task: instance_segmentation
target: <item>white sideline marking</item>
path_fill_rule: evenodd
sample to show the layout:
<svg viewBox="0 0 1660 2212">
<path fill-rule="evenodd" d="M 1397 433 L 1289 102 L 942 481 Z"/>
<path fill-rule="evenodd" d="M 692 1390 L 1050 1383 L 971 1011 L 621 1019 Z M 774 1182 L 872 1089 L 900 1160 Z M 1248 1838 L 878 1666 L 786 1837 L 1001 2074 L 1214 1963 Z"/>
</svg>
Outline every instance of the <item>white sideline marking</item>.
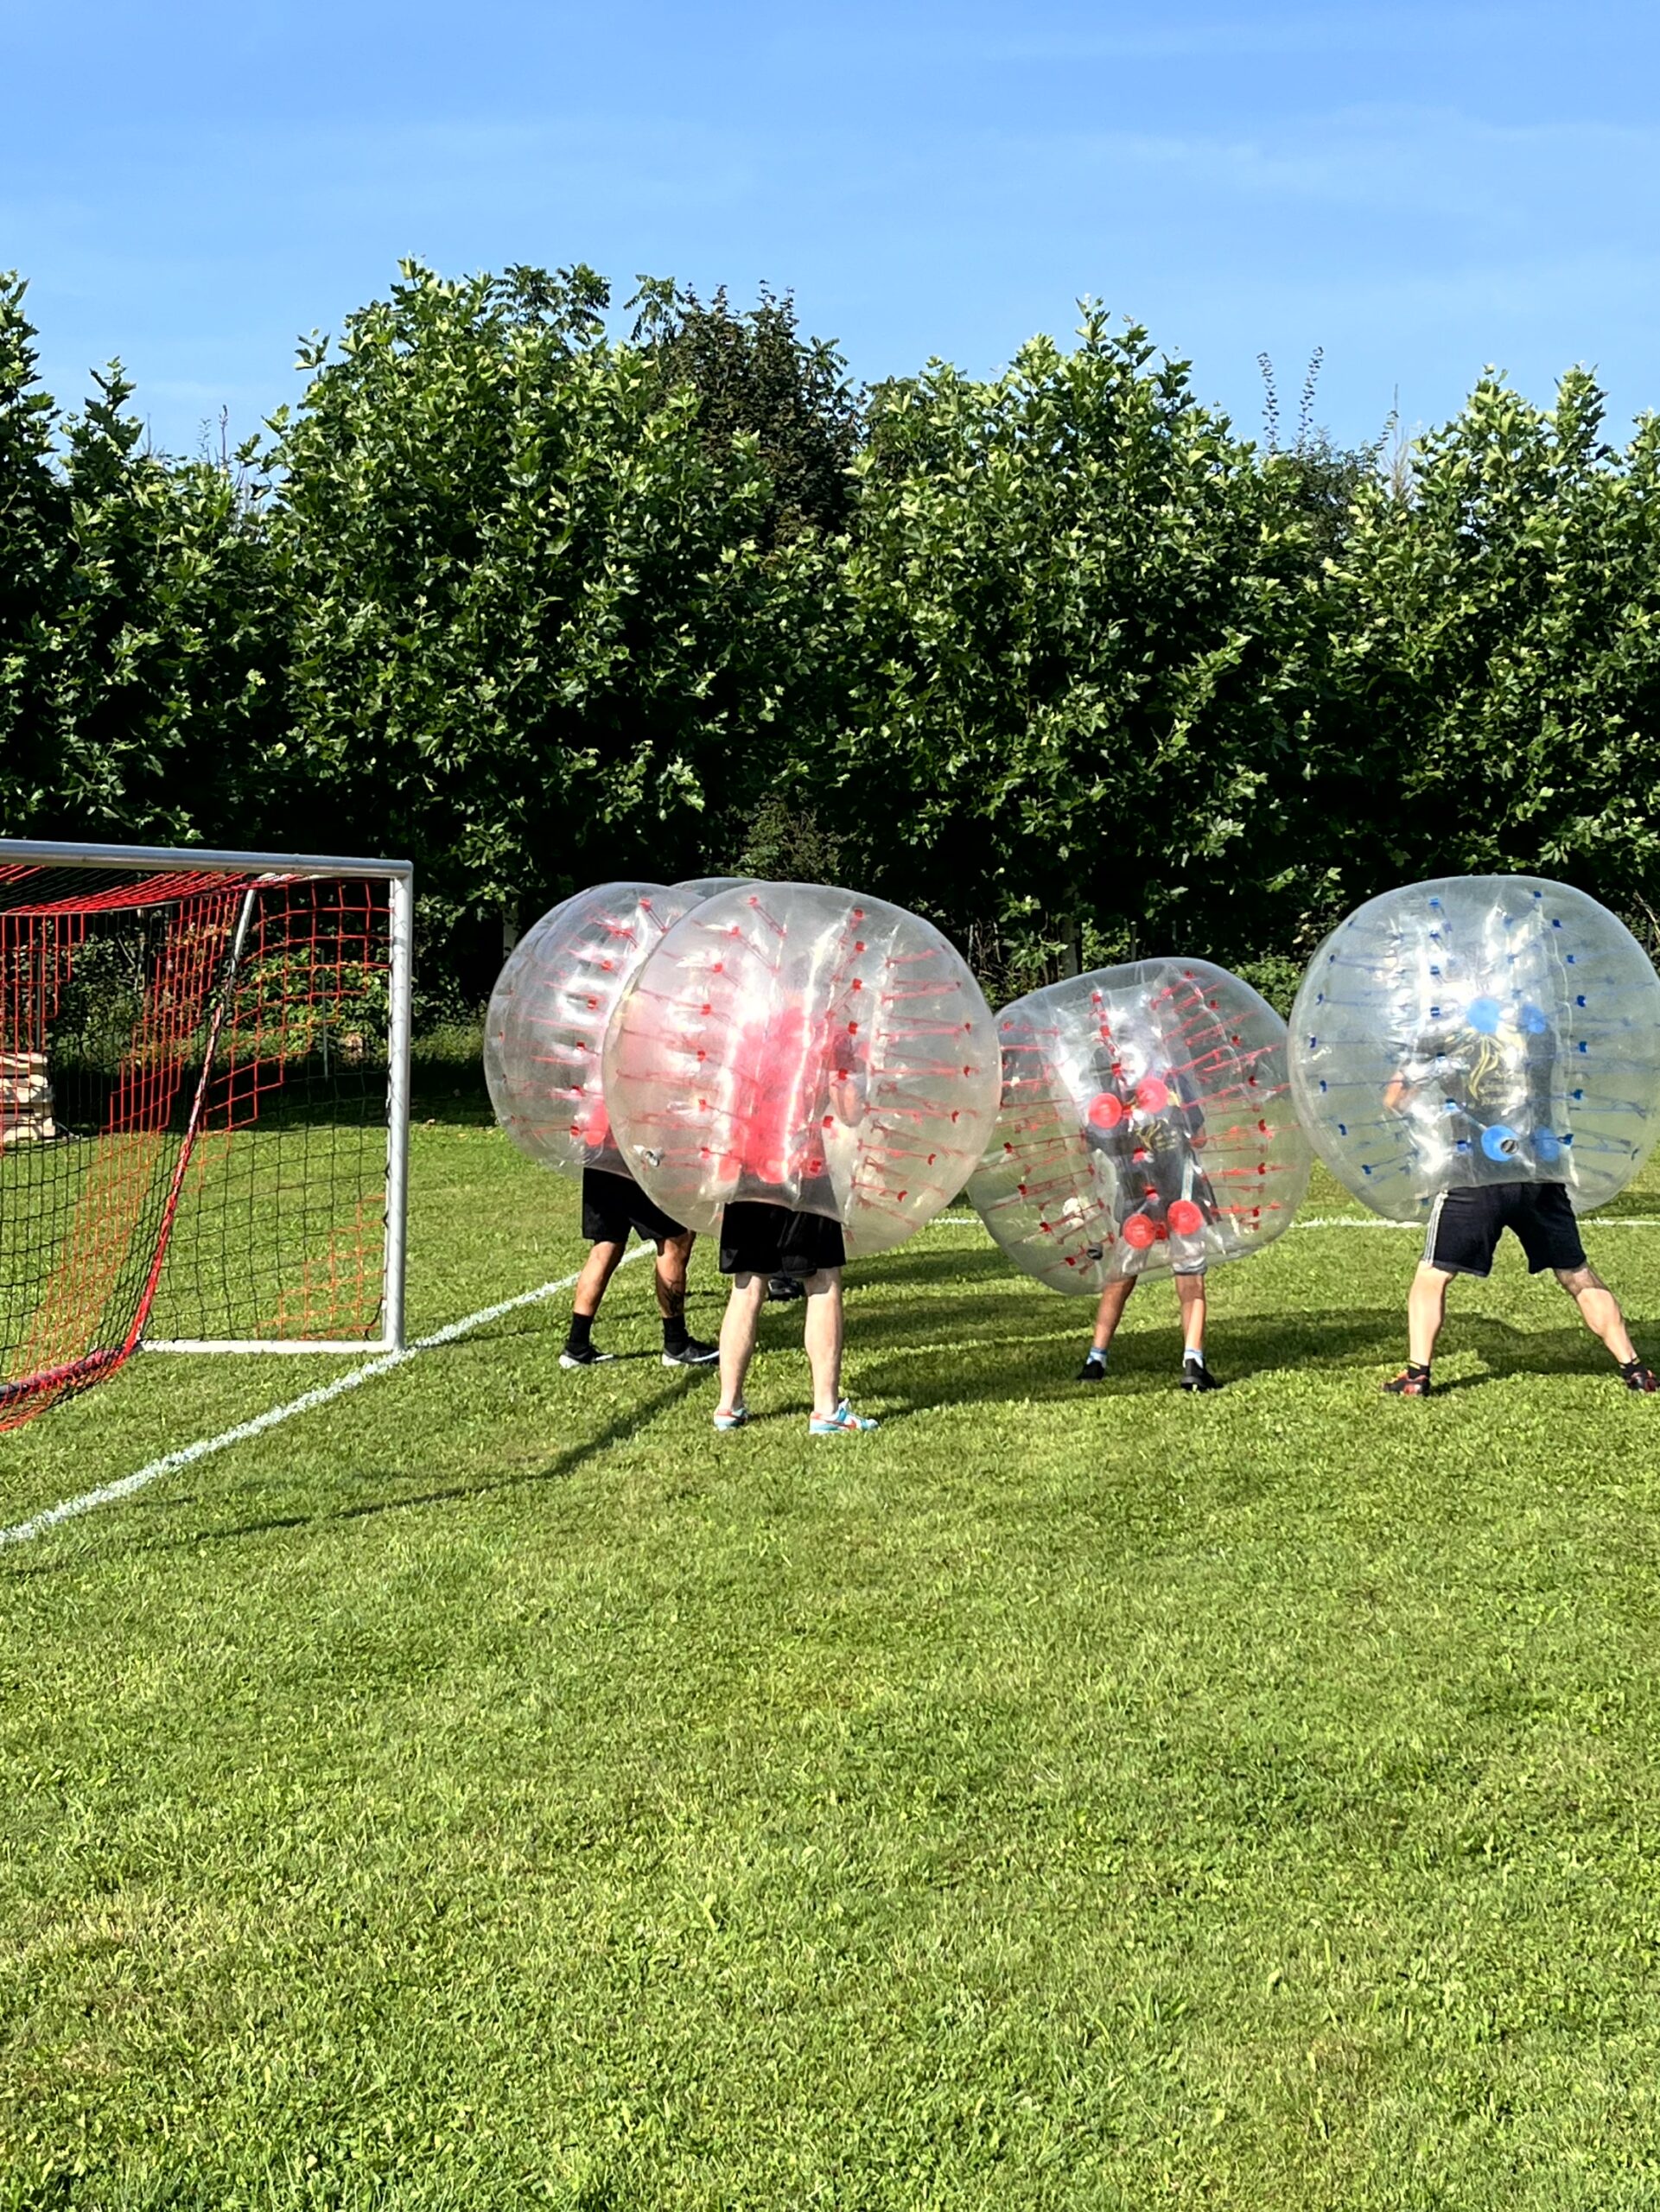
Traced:
<svg viewBox="0 0 1660 2212">
<path fill-rule="evenodd" d="M 475 1312 L 406 1345 L 403 1350 L 384 1354 L 296 1398 L 212 1437 L 175 1450 L 118 1481 L 57 1503 L 20 1523 L 0 1529 L 0 1548 L 29 1541 L 67 1520 L 134 1495 L 159 1478 L 320 1408 L 429 1351 L 461 1338 L 512 1312 L 542 1302 L 576 1285 L 579 1271 Z M 1422 1224 L 1395 1223 L 1373 1217 L 1316 1217 L 1293 1222 L 1293 1230 L 1354 1229 L 1421 1233 Z M 1660 1228 L 1660 1217 L 1590 1217 L 1589 1226 L 1623 1229 Z M 930 1225 L 982 1226 L 976 1214 L 941 1214 Z M 626 1255 L 621 1265 L 646 1256 L 653 1248 L 641 1243 Z"/>
<path fill-rule="evenodd" d="M 159 1478 L 323 1406 L 431 1350 L 450 1344 L 515 1311 L 543 1301 L 576 1285 L 576 1272 L 474 1313 L 403 1347 L 364 1363 L 334 1380 L 212 1437 L 175 1450 L 118 1481 L 58 1503 L 14 1526 L 0 1529 L 0 1547 L 28 1541 L 65 1521 L 131 1496 Z M 642 1243 L 626 1255 L 621 1265 L 645 1256 L 654 1248 Z"/>
<path fill-rule="evenodd" d="M 1316 1217 L 1294 1219 L 1288 1226 L 1293 1230 L 1348 1229 L 1406 1232 L 1421 1236 L 1427 1224 L 1421 1222 L 1402 1223 L 1371 1216 L 1363 1217 Z M 1601 1217 L 1595 1214 L 1581 1217 L 1587 1228 L 1645 1229 L 1660 1227 L 1660 1215 L 1647 1217 Z M 944 1214 L 935 1217 L 936 1224 L 957 1226 L 980 1225 L 980 1217 L 971 1214 Z"/>
</svg>

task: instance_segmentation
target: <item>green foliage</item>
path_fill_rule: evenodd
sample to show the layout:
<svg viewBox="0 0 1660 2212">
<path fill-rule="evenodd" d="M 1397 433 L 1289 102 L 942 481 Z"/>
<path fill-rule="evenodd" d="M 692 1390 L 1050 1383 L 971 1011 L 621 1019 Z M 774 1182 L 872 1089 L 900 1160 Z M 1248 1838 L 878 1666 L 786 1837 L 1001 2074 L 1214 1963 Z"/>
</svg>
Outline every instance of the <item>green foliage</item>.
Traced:
<svg viewBox="0 0 1660 2212">
<path fill-rule="evenodd" d="M 699 430 L 714 459 L 729 458 L 735 440 L 749 437 L 772 489 L 762 532 L 767 543 L 788 541 L 811 528 L 834 533 L 849 526 L 854 512 L 855 488 L 849 473 L 862 441 L 862 406 L 839 352 L 826 341 L 802 340 L 792 297 L 778 297 L 763 286 L 758 305 L 741 315 L 733 311 L 723 287 L 705 304 L 695 292 L 664 280 L 646 279 L 633 303 L 639 310 L 634 338 L 649 347 L 671 381 L 686 385 L 697 397 Z"/>
<path fill-rule="evenodd" d="M 51 461 L 56 416 L 50 397 L 38 388 L 33 329 L 22 311 L 25 286 L 17 277 L 0 276 L 0 817 L 16 834 L 34 823 L 59 787 L 61 770 L 48 736 L 56 721 L 53 702 L 53 613 L 68 525 L 67 493 Z"/>
<path fill-rule="evenodd" d="M 1660 853 L 1652 811 L 1660 747 L 1660 418 L 1647 416 L 1623 454 L 1601 442 L 1602 396 L 1586 371 L 1566 376 L 1553 409 L 1539 410 L 1495 378 L 1484 379 L 1459 419 L 1421 442 L 1410 499 L 1396 498 L 1381 481 L 1363 490 L 1347 544 L 1329 580 L 1329 770 L 1318 799 L 1349 883 L 1423 868 L 1536 868 L 1580 882 L 1619 908 L 1655 899 Z"/>
<path fill-rule="evenodd" d="M 1295 721 L 1287 683 L 1298 662 L 1312 551 L 1284 473 L 1256 467 L 1253 450 L 1192 397 L 1185 365 L 1158 361 L 1143 331 L 1115 332 L 1091 309 L 1072 353 L 1035 339 L 995 384 L 976 384 L 945 365 L 878 394 L 861 474 L 861 515 L 843 583 L 856 686 L 834 770 L 869 839 L 870 869 L 957 921 L 988 913 L 1069 927 L 1203 943 L 1242 940 L 1261 926 L 1261 887 L 1275 865 L 1281 786 L 1292 769 Z"/>
<path fill-rule="evenodd" d="M 0 819 L 10 834 L 225 842 L 247 825 L 281 827 L 287 753 L 281 734 L 287 608 L 274 579 L 256 488 L 237 470 L 207 462 L 175 463 L 147 449 L 141 422 L 125 410 L 132 388 L 118 366 L 94 376 L 95 397 L 65 421 L 35 385 L 32 331 L 21 314 L 22 285 L 0 284 Z"/>
<path fill-rule="evenodd" d="M 791 297 L 764 292 L 751 308 L 643 279 L 628 339 L 607 335 L 606 283 L 583 266 L 446 281 L 411 263 L 389 293 L 302 351 L 303 394 L 232 461 L 179 461 L 149 450 L 118 367 L 67 416 L 39 388 L 21 283 L 0 282 L 0 822 L 8 831 L 409 852 L 421 870 L 417 943 L 427 1014 L 461 1018 L 498 967 L 502 929 L 601 875 L 744 869 L 839 876 L 923 907 L 954 931 L 1000 993 L 1085 963 L 1174 946 L 1235 962 L 1294 962 L 1345 906 L 1402 876 L 1461 868 L 1533 868 L 1574 880 L 1647 928 L 1660 903 L 1660 835 L 1651 816 L 1660 741 L 1660 419 L 1645 419 L 1623 452 L 1603 442 L 1601 393 L 1579 370 L 1542 410 L 1491 378 L 1411 454 L 1337 448 L 1313 423 L 1314 359 L 1293 442 L 1282 443 L 1274 386 L 1260 448 L 1197 400 L 1186 369 L 1091 308 L 1072 351 L 1034 339 L 1002 377 L 981 382 L 942 364 L 861 395 L 834 346 L 801 336 Z"/>
<path fill-rule="evenodd" d="M 95 377 L 96 397 L 67 424 L 64 478 L 71 518 L 55 610 L 57 682 L 52 736 L 80 771 L 66 793 L 78 826 L 137 842 L 226 841 L 244 821 L 277 825 L 285 815 L 283 720 L 287 608 L 276 582 L 258 496 L 232 470 L 206 461 L 175 463 L 145 448 L 142 423 L 124 408 L 133 387 L 117 366 Z"/>
<path fill-rule="evenodd" d="M 609 344 L 597 320 L 604 290 L 588 271 L 445 282 L 410 264 L 390 296 L 351 317 L 338 350 L 314 347 L 304 402 L 275 424 L 283 495 L 272 526 L 296 611 L 292 716 L 318 791 L 353 837 L 411 854 L 438 918 L 506 907 L 532 913 L 587 880 L 629 868 L 671 876 L 694 866 L 710 830 L 751 810 L 749 772 L 806 659 L 798 566 L 763 549 L 773 491 L 751 435 L 735 435 L 717 457 L 700 430 L 697 397 L 649 351 Z"/>
<path fill-rule="evenodd" d="M 1302 976 L 1304 963 L 1287 954 L 1270 954 L 1237 961 L 1235 969 L 1241 977 L 1283 1017 L 1288 1017 Z"/>
<path fill-rule="evenodd" d="M 824 830 L 815 812 L 797 810 L 782 793 L 773 793 L 762 801 L 748 827 L 745 842 L 734 867 L 734 873 L 763 880 L 830 884 L 842 881 L 843 840 Z"/>
</svg>

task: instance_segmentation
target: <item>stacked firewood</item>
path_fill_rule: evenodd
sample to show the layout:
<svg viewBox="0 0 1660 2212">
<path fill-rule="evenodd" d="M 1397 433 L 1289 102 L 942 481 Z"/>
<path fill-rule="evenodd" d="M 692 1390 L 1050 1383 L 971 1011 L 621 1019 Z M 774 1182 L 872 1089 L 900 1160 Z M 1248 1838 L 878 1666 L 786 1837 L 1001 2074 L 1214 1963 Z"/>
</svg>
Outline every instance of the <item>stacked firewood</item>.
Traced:
<svg viewBox="0 0 1660 2212">
<path fill-rule="evenodd" d="M 21 1144 L 54 1140 L 57 1134 L 52 1111 L 53 1099 L 45 1053 L 0 1051 L 0 1150 Z"/>
</svg>

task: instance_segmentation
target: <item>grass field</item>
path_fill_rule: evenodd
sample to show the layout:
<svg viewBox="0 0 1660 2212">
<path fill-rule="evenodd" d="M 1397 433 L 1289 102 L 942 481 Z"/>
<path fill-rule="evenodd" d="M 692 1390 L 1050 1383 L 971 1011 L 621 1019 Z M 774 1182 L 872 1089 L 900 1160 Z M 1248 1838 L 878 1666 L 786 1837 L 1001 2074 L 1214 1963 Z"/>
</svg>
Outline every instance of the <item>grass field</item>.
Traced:
<svg viewBox="0 0 1660 2212">
<path fill-rule="evenodd" d="M 1660 1408 L 1626 1395 L 1562 1299 L 1506 1258 L 1491 1287 L 1457 1292 L 1441 1398 L 1382 1402 L 1413 1244 L 1385 1231 L 1307 1229 L 1216 1280 L 1212 1342 L 1224 1395 L 1180 1397 L 1170 1293 L 1138 1299 L 1103 1391 L 1072 1382 L 1088 1313 L 1014 1280 L 975 1228 L 944 1226 L 854 1276 L 849 1387 L 885 1426 L 868 1440 L 809 1441 L 798 1311 L 769 1313 L 746 1433 L 711 1436 L 712 1382 L 659 1367 L 644 1269 L 618 1278 L 600 1336 L 631 1357 L 591 1376 L 557 1369 L 565 1299 L 524 1310 L 318 1411 L 0 1554 L 0 2208 L 667 2208 L 1632 2207 L 1660 2204 L 1660 1692 L 1656 1681 Z M 428 1329 L 576 1265 L 575 1194 L 525 1166 L 493 1130 L 458 1122 L 416 1132 L 413 1321 Z M 0 1520 L 9 1523 L 296 1394 L 338 1363 L 154 1360 L 0 1444 Z M 1593 1225 L 1589 1240 L 1650 1349 L 1660 1348 L 1660 1232 Z M 712 1334 L 720 1292 L 697 1255 L 692 1325 Z M 1325 1185 L 1312 1216 L 1357 1211 Z"/>
</svg>

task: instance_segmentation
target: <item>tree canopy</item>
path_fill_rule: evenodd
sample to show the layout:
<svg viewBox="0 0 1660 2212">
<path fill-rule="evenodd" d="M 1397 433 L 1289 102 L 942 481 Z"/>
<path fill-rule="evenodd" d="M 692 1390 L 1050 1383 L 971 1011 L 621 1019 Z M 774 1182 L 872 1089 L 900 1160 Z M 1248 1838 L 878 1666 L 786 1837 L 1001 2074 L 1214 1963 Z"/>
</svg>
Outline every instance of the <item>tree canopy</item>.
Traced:
<svg viewBox="0 0 1660 2212">
<path fill-rule="evenodd" d="M 118 364 L 67 413 L 41 389 L 22 282 L 0 282 L 0 819 L 8 833 L 407 851 L 420 866 L 429 970 L 463 998 L 487 985 L 499 926 L 602 874 L 815 865 L 901 899 L 1014 966 L 1171 945 L 1231 960 L 1296 956 L 1341 908 L 1408 874 L 1497 867 L 1560 874 L 1637 918 L 1660 903 L 1660 853 L 1651 815 L 1660 701 L 1660 420 L 1647 418 L 1623 448 L 1604 438 L 1602 394 L 1578 369 L 1542 408 L 1493 378 L 1393 469 L 1375 448 L 1345 454 L 1306 423 L 1291 448 L 1246 438 L 1138 328 L 1089 308 L 1071 346 L 1034 338 L 989 380 L 941 364 L 862 392 L 834 346 L 802 335 L 791 298 L 765 291 L 752 308 L 644 279 L 617 321 L 606 283 L 583 266 L 449 279 L 407 263 L 387 293 L 304 351 L 302 394 L 234 455 L 180 461 L 149 448 Z"/>
</svg>

